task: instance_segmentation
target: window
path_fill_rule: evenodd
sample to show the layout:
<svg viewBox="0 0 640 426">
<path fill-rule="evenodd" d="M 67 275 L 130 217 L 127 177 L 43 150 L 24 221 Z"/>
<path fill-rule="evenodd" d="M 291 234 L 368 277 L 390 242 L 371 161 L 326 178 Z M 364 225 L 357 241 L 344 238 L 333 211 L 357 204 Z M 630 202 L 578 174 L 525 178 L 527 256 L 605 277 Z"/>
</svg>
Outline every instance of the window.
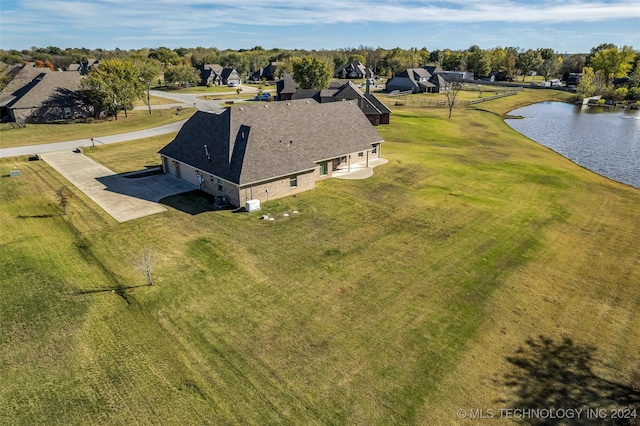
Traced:
<svg viewBox="0 0 640 426">
<path fill-rule="evenodd" d="M 358 155 L 358 157 L 363 157 L 364 155 L 364 153 L 363 152 L 359 152 Z"/>
<path fill-rule="evenodd" d="M 347 163 L 347 157 L 345 156 L 340 158 L 340 162 L 344 164 L 345 163 Z"/>
<path fill-rule="evenodd" d="M 223 180 L 219 179 L 217 181 L 218 190 L 219 192 L 223 192 L 223 186 L 222 181 Z"/>
<path fill-rule="evenodd" d="M 327 175 L 328 173 L 328 163 L 325 161 L 320 163 L 320 175 L 323 176 Z"/>
<path fill-rule="evenodd" d="M 290 177 L 290 187 L 295 188 L 293 187 L 297 187 L 297 176 L 292 176 L 294 177 Z"/>
<path fill-rule="evenodd" d="M 378 144 L 374 145 L 372 150 L 372 154 L 376 154 L 377 152 L 378 145 L 376 145 Z"/>
</svg>

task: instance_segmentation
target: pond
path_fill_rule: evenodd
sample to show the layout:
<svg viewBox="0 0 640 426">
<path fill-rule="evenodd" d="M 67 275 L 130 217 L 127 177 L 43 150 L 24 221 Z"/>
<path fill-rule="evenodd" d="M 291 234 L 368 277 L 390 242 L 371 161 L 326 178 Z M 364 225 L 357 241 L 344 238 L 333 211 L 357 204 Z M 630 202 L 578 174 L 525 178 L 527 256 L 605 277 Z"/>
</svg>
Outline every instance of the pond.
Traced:
<svg viewBox="0 0 640 426">
<path fill-rule="evenodd" d="M 601 175 L 640 189 L 640 110 L 582 106 L 557 102 L 543 102 L 511 111 L 509 115 L 525 117 L 521 119 L 506 119 L 505 122 L 516 131 L 549 148 L 580 165 Z"/>
</svg>

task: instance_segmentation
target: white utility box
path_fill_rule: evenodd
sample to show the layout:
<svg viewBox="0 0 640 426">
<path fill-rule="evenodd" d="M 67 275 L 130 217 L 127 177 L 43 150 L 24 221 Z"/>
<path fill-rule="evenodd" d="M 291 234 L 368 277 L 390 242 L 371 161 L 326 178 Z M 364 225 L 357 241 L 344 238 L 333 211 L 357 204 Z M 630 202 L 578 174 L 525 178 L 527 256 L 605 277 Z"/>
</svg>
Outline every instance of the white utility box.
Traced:
<svg viewBox="0 0 640 426">
<path fill-rule="evenodd" d="M 253 199 L 251 200 L 247 200 L 245 206 L 245 208 L 247 212 L 251 212 L 260 210 L 260 201 L 257 199 Z"/>
</svg>

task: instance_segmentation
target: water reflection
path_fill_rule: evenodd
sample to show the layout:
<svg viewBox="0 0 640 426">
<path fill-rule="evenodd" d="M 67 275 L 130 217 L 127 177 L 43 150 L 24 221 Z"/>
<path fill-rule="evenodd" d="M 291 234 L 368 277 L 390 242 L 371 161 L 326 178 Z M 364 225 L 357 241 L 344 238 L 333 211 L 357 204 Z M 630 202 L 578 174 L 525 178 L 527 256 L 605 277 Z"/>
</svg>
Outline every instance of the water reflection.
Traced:
<svg viewBox="0 0 640 426">
<path fill-rule="evenodd" d="M 525 117 L 521 119 L 509 119 L 505 122 L 515 130 L 568 158 L 578 164 L 602 175 L 640 189 L 640 111 L 636 110 L 580 106 L 557 102 L 544 102 L 514 110 L 509 114 Z"/>
</svg>

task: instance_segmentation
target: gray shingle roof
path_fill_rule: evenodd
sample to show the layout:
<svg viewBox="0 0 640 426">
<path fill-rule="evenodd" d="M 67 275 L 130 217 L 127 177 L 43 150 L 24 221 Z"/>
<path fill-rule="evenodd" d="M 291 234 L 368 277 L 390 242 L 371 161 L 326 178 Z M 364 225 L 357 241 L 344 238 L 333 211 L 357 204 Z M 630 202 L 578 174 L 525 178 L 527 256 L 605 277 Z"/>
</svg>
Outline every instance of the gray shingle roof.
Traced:
<svg viewBox="0 0 640 426">
<path fill-rule="evenodd" d="M 236 184 L 243 185 L 294 174 L 315 168 L 316 162 L 340 157 L 351 153 L 371 149 L 373 143 L 384 141 L 360 110 L 356 102 L 335 102 L 320 104 L 311 99 L 232 108 L 219 115 L 201 112 L 196 113 L 183 127 L 174 140 L 161 150 L 161 154 Z"/>
<path fill-rule="evenodd" d="M 0 96 L 12 95 L 16 97 L 15 100 L 6 105 L 10 108 L 24 108 L 41 107 L 50 102 L 55 101 L 62 103 L 69 100 L 68 98 L 77 98 L 80 87 L 81 77 L 79 73 L 75 72 L 66 72 L 52 71 L 47 68 L 40 68 L 24 67 L 20 72 L 2 91 Z"/>
</svg>

